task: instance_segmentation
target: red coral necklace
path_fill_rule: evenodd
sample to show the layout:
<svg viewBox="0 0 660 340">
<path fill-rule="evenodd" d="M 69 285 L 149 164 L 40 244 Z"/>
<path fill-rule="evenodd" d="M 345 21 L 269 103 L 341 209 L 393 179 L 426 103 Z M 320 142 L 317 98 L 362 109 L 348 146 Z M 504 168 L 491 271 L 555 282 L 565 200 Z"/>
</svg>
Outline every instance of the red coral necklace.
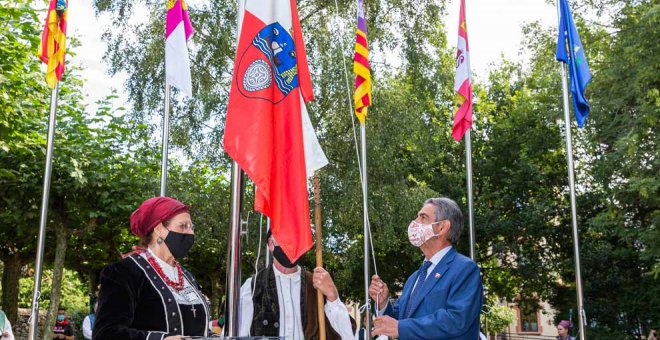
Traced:
<svg viewBox="0 0 660 340">
<path fill-rule="evenodd" d="M 175 261 L 175 266 L 177 270 L 178 276 L 178 282 L 175 282 L 168 277 L 164 272 L 162 268 L 158 263 L 154 257 L 147 251 L 145 253 L 148 261 L 152 266 L 158 274 L 165 282 L 169 286 L 173 288 L 178 291 L 181 291 L 184 287 L 184 282 L 183 273 L 181 267 L 177 261 Z"/>
</svg>

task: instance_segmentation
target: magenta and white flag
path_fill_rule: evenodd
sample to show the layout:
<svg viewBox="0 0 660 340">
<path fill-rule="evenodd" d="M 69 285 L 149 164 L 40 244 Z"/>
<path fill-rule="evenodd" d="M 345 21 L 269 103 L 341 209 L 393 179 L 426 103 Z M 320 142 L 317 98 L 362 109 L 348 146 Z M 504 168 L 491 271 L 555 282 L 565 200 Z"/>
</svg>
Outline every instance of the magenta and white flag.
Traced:
<svg viewBox="0 0 660 340">
<path fill-rule="evenodd" d="M 176 87 L 184 94 L 190 97 L 192 96 L 192 89 L 189 56 L 187 42 L 194 32 L 188 14 L 187 7 L 184 0 L 167 0 L 167 14 L 165 40 L 165 59 L 166 81 L 171 85 Z"/>
<path fill-rule="evenodd" d="M 467 30 L 465 10 L 465 0 L 460 0 L 460 8 L 456 62 L 454 89 L 456 93 L 455 98 L 455 102 L 458 107 L 454 116 L 452 133 L 453 137 L 457 142 L 461 140 L 466 132 L 472 127 L 472 114 L 473 102 L 472 98 L 471 73 L 469 53 Z"/>
</svg>

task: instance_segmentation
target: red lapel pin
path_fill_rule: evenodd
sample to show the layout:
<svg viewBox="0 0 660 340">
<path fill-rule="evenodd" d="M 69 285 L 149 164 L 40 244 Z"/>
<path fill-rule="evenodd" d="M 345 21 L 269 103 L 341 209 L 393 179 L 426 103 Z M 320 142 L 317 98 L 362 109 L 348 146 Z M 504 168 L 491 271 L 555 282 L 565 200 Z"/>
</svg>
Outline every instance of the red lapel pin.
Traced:
<svg viewBox="0 0 660 340">
<path fill-rule="evenodd" d="M 441 277 L 441 274 L 439 273 L 437 273 L 433 276 L 437 279 Z"/>
</svg>

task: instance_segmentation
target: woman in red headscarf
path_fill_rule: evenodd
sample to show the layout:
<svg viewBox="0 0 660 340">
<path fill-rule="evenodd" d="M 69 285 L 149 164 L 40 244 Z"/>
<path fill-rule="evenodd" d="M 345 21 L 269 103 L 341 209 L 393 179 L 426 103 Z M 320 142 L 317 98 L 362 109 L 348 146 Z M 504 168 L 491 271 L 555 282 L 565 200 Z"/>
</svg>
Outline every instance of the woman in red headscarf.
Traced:
<svg viewBox="0 0 660 340">
<path fill-rule="evenodd" d="M 180 266 L 177 260 L 185 257 L 194 242 L 194 229 L 189 212 L 189 207 L 172 198 L 166 197 L 155 197 L 147 200 L 130 216 L 131 232 L 140 237 L 140 247 L 120 261 L 110 264 L 102 271 L 97 313 L 93 331 L 94 340 L 113 339 L 159 339 L 172 340 L 185 339 L 191 336 L 209 336 L 209 309 L 197 283 L 191 274 Z"/>
</svg>

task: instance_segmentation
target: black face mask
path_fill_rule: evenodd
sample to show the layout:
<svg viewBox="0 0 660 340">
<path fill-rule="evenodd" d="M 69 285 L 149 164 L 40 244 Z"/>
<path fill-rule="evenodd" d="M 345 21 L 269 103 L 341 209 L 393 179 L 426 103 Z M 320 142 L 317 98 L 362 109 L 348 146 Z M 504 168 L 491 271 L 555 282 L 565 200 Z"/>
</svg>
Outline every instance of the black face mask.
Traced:
<svg viewBox="0 0 660 340">
<path fill-rule="evenodd" d="M 273 255 L 276 260 L 283 266 L 287 268 L 292 268 L 296 267 L 299 261 L 298 260 L 292 263 L 280 246 L 275 246 L 273 251 Z"/>
<path fill-rule="evenodd" d="M 185 257 L 193 245 L 195 238 L 194 234 L 190 234 L 175 232 L 170 230 L 164 241 L 174 258 L 179 259 Z"/>
</svg>

